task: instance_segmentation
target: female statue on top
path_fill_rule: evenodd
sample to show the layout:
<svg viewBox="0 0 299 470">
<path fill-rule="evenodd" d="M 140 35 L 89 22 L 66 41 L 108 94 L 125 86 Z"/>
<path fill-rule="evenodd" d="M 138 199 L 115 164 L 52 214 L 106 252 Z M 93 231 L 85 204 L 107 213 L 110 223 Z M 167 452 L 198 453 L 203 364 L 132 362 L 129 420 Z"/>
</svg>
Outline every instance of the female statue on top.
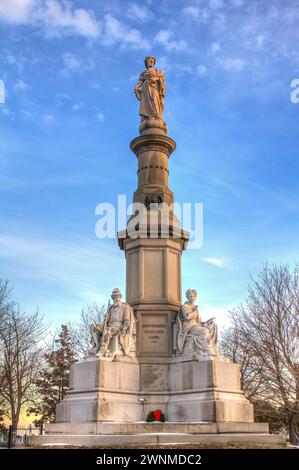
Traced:
<svg viewBox="0 0 299 470">
<path fill-rule="evenodd" d="M 166 126 L 163 120 L 164 102 L 164 98 L 166 90 L 166 87 L 164 79 L 164 72 L 153 68 L 157 60 L 152 56 L 147 56 L 145 59 L 146 70 L 140 74 L 138 83 L 135 85 L 134 92 L 136 97 L 140 102 L 139 113 L 141 117 L 141 126 L 140 131 L 146 127 L 159 127 L 165 131 L 166 131 Z M 149 120 L 146 125 L 144 121 Z"/>
</svg>

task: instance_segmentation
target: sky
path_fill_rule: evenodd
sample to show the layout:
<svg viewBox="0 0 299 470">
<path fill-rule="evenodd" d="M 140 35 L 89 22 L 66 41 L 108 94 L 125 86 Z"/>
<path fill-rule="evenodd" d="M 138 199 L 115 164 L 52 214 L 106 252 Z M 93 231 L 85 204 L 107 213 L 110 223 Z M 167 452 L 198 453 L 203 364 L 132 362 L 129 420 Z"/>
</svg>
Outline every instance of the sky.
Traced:
<svg viewBox="0 0 299 470">
<path fill-rule="evenodd" d="M 5 88 L 5 102 L 0 105 L 0 277 L 9 279 L 16 299 L 24 310 L 32 311 L 38 308 L 49 322 L 55 324 L 77 320 L 83 307 L 94 302 L 107 303 L 112 289 L 118 286 L 125 294 L 125 258 L 115 239 L 98 239 L 95 234 L 97 204 L 104 202 L 116 203 L 118 194 L 125 194 L 129 205 L 137 185 L 137 161 L 129 147 L 130 141 L 138 135 L 138 103 L 132 90 L 143 68 L 145 55 L 154 55 L 157 60 L 156 67 L 165 71 L 167 88 L 164 118 L 168 126 L 168 133 L 178 145 L 169 162 L 169 184 L 177 202 L 203 202 L 203 244 L 201 249 L 185 251 L 182 258 L 182 289 L 195 288 L 199 295 L 198 302 L 204 318 L 215 316 L 222 327 L 228 323 L 227 312 L 245 299 L 250 276 L 255 277 L 265 262 L 293 264 L 298 257 L 298 169 L 299 104 L 291 101 L 291 82 L 299 77 L 299 0 L 150 0 L 146 1 L 114 0 L 0 0 L 0 78 Z"/>
</svg>

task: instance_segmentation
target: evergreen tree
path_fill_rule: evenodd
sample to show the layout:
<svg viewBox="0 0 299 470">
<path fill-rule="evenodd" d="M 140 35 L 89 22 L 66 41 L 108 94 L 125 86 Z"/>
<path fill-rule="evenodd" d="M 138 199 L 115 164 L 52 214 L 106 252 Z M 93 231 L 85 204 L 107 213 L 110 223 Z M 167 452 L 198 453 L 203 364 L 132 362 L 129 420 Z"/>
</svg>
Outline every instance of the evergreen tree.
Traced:
<svg viewBox="0 0 299 470">
<path fill-rule="evenodd" d="M 40 419 L 36 420 L 36 424 L 55 421 L 55 416 L 56 406 L 64 397 L 69 387 L 70 369 L 72 363 L 76 361 L 76 356 L 72 339 L 67 325 L 62 325 L 61 330 L 55 342 L 55 346 L 53 351 L 44 355 L 45 366 L 41 370 L 40 376 L 36 382 L 36 392 L 38 397 L 38 404 L 28 409 L 28 413 L 34 413 L 40 415 Z"/>
</svg>

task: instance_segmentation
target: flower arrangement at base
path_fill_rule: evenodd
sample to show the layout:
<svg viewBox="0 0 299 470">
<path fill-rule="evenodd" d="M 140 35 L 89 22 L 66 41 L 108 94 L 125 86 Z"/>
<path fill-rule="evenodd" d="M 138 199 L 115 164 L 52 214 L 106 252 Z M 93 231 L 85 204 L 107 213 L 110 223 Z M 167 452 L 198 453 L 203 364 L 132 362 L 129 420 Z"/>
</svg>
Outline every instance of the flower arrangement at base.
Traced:
<svg viewBox="0 0 299 470">
<path fill-rule="evenodd" d="M 161 422 L 165 422 L 165 415 L 160 411 L 162 410 L 153 410 L 155 411 L 151 411 L 147 414 L 146 421 L 147 422 L 152 422 L 156 421 Z"/>
</svg>

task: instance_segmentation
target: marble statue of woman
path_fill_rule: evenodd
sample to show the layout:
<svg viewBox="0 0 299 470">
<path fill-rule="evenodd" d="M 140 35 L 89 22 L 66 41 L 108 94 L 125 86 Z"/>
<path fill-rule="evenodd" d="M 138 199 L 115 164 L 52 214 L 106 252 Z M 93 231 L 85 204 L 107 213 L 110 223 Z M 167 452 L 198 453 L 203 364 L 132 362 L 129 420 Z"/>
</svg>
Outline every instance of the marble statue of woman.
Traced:
<svg viewBox="0 0 299 470">
<path fill-rule="evenodd" d="M 181 306 L 176 319 L 174 345 L 175 343 L 175 353 L 183 354 L 194 353 L 197 358 L 205 357 L 209 357 L 213 355 L 217 355 L 217 326 L 214 322 L 214 318 L 209 319 L 207 322 L 202 322 L 198 308 L 195 304 L 197 293 L 195 289 L 188 289 L 186 292 L 187 301 Z"/>
<path fill-rule="evenodd" d="M 141 125 L 145 120 L 152 119 L 158 120 L 165 125 L 163 121 L 164 102 L 164 98 L 166 90 L 166 87 L 164 79 L 164 72 L 153 68 L 157 60 L 152 56 L 147 56 L 145 59 L 146 70 L 140 74 L 138 83 L 135 85 L 134 92 L 136 97 L 140 102 L 140 106 L 139 113 L 141 117 Z"/>
</svg>

